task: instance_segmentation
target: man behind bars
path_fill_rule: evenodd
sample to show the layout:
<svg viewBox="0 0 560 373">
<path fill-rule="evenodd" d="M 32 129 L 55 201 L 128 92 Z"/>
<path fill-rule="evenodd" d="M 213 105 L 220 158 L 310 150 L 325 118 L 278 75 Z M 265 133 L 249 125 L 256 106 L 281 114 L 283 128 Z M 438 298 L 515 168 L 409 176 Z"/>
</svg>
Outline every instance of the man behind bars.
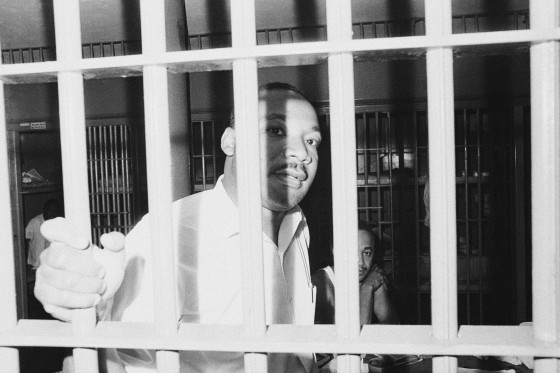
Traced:
<svg viewBox="0 0 560 373">
<path fill-rule="evenodd" d="M 305 218 L 298 204 L 304 198 L 314 179 L 318 163 L 318 148 L 321 138 L 316 112 L 304 95 L 292 86 L 282 83 L 270 83 L 259 88 L 259 113 L 262 216 L 266 314 L 267 324 L 314 324 L 314 297 L 308 262 L 309 233 Z M 183 322 L 210 324 L 243 324 L 241 247 L 239 241 L 239 213 L 237 207 L 237 188 L 243 188 L 244 180 L 237 180 L 236 170 L 235 131 L 232 119 L 231 126 L 225 130 L 221 140 L 221 146 L 226 155 L 225 168 L 214 189 L 190 196 L 173 203 L 173 235 L 176 254 L 177 298 L 177 313 Z M 123 254 L 110 244 L 104 247 L 117 251 L 93 249 L 99 261 L 88 258 L 78 249 L 88 245 L 84 240 L 69 234 L 68 222 L 61 220 L 43 227 L 44 232 L 54 244 L 42 254 L 35 292 L 47 311 L 61 320 L 70 321 L 72 317 L 71 309 L 97 306 L 99 319 L 132 322 L 154 322 L 152 255 L 150 244 L 150 217 L 148 213 L 126 237 L 126 271 L 119 289 L 119 271 L 114 269 L 113 258 Z M 187 352 L 180 352 L 181 372 L 244 372 L 243 353 L 219 352 Z M 316 370 L 312 354 L 268 354 L 268 372 L 311 372 Z M 155 353 L 141 350 L 108 352 L 109 359 L 125 366 L 127 372 L 139 372 L 140 367 L 155 368 Z"/>
</svg>

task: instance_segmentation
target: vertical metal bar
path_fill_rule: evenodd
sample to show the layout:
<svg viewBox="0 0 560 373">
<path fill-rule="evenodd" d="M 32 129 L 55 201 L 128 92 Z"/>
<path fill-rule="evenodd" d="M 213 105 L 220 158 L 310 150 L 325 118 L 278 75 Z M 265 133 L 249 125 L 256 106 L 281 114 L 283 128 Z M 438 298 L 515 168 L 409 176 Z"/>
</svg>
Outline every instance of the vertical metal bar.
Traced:
<svg viewBox="0 0 560 373">
<path fill-rule="evenodd" d="M 154 277 L 153 281 L 156 330 L 163 335 L 174 335 L 178 327 L 175 268 L 173 239 L 171 159 L 169 119 L 168 84 L 167 70 L 165 66 L 145 66 L 143 72 L 146 143 L 146 162 L 148 174 L 148 197 L 150 216 L 150 227 Z M 166 52 L 165 7 L 163 2 L 147 0 L 140 0 L 141 13 L 142 49 L 144 56 L 155 57 Z M 179 352 L 157 351 L 157 369 L 162 372 L 178 373 L 180 371 Z"/>
<path fill-rule="evenodd" d="M 139 182 L 133 183 L 134 179 L 131 179 L 130 174 L 132 167 L 132 156 L 131 151 L 129 148 L 130 142 L 133 135 L 132 127 L 128 126 L 127 125 L 125 133 L 125 140 L 123 144 L 123 153 L 125 158 L 124 165 L 124 185 L 126 185 L 126 197 L 128 213 L 127 216 L 127 233 L 131 228 L 133 223 L 134 211 L 134 206 L 131 199 L 132 193 L 140 194 L 139 186 Z"/>
<path fill-rule="evenodd" d="M 10 181 L 8 155 L 8 146 L 4 90 L 4 83 L 0 80 L 0 244 L 3 250 L 0 250 L 0 262 L 2 267 L 0 273 L 0 295 L 4 301 L 2 307 L 0 307 L 0 330 L 12 328 L 17 325 L 17 305 L 16 294 L 14 244 L 13 237 L 10 192 Z M 3 369 L 9 372 L 19 373 L 19 354 L 16 348 L 2 347 L 0 350 L 0 359 Z M 0 65 L 2 61 L 0 58 Z"/>
<path fill-rule="evenodd" d="M 387 146 L 388 148 L 388 159 L 389 181 L 389 191 L 390 201 L 389 205 L 390 215 L 391 216 L 389 224 L 390 228 L 390 239 L 391 255 L 392 263 L 391 267 L 393 275 L 395 273 L 394 268 L 395 237 L 395 211 L 396 209 L 394 205 L 394 190 L 395 188 L 393 176 L 393 145 L 396 146 L 396 140 L 394 144 L 392 138 L 393 131 L 394 131 L 392 123 L 391 112 L 388 111 L 387 114 L 388 132 L 389 134 Z M 403 190 L 397 186 L 397 190 Z"/>
<path fill-rule="evenodd" d="M 453 57 L 451 48 L 432 48 L 427 51 L 428 124 L 429 130 L 430 224 L 432 303 L 432 326 L 433 336 L 437 339 L 448 340 L 457 338 L 458 329 L 457 314 L 457 262 L 455 150 L 454 123 Z M 426 36 L 448 35 L 452 33 L 451 1 L 426 0 L 425 6 L 426 14 Z M 438 373 L 457 373 L 457 357 L 435 357 L 433 361 L 433 372 Z"/>
<path fill-rule="evenodd" d="M 560 41 L 549 41 L 532 44 L 530 54 L 531 80 L 531 165 L 532 173 L 531 182 L 533 259 L 532 263 L 533 273 L 533 321 L 535 338 L 545 342 L 558 342 L 560 333 L 560 250 L 560 182 L 560 118 Z M 530 5 L 530 21 L 532 29 L 547 29 L 558 28 L 560 23 L 560 5 L 557 0 L 531 0 Z M 558 359 L 543 358 L 535 360 L 535 373 L 560 372 L 560 363 Z"/>
<path fill-rule="evenodd" d="M 375 149 L 376 163 L 376 169 L 375 171 L 377 175 L 378 181 L 375 191 L 377 195 L 377 200 L 380 206 L 377 215 L 377 223 L 379 234 L 379 238 L 383 246 L 383 227 L 381 223 L 383 219 L 384 206 L 382 200 L 382 196 L 381 173 L 382 167 L 380 164 L 380 148 L 381 144 L 380 141 L 381 133 L 379 121 L 380 121 L 379 115 L 379 111 L 375 111 L 374 116 Z"/>
<path fill-rule="evenodd" d="M 482 184 L 482 165 L 481 161 L 482 153 L 481 134 L 483 123 L 483 116 L 480 108 L 476 108 L 476 112 L 477 134 L 476 132 L 477 152 L 477 169 L 478 175 L 477 182 L 477 186 L 479 198 L 479 203 L 477 219 L 477 226 L 478 230 L 477 234 L 478 248 L 478 262 L 477 262 L 479 274 L 478 279 L 479 315 L 479 323 L 482 324 L 483 316 L 482 304 L 483 292 L 483 256 L 482 258 L 483 237 L 482 233 L 484 213 L 483 214 L 484 204 L 484 198 Z M 469 259 L 467 268 L 467 272 L 470 281 L 470 269 L 471 253 L 472 253 L 470 241 L 468 241 Z M 469 303 L 470 301 L 470 288 L 469 290 Z M 469 318 L 470 316 L 470 303 L 469 305 Z M 492 149 L 488 145 L 487 150 Z"/>
<path fill-rule="evenodd" d="M 527 308 L 526 295 L 527 291 L 526 276 L 526 265 L 528 250 L 526 250 L 525 214 L 521 213 L 526 209 L 525 192 L 525 173 L 524 160 L 525 156 L 524 133 L 524 110 L 523 106 L 515 106 L 513 109 L 514 135 L 514 151 L 515 157 L 514 166 L 515 174 L 514 178 L 515 192 L 515 223 L 514 225 L 516 234 L 515 239 L 515 255 L 516 261 L 515 266 L 516 276 L 517 308 L 516 312 L 518 321 L 527 320 Z"/>
<path fill-rule="evenodd" d="M 116 212 L 118 213 L 117 218 L 117 224 L 119 229 L 124 225 L 122 220 L 124 211 L 122 207 L 122 201 L 121 203 L 122 193 L 122 188 L 120 184 L 122 184 L 122 174 L 119 167 L 118 142 L 120 140 L 119 133 L 117 125 L 112 125 L 111 128 L 113 133 L 113 137 L 114 143 L 113 142 L 112 152 L 114 168 L 115 172 L 113 177 L 114 181 L 115 188 L 114 190 L 116 198 L 117 204 Z"/>
<path fill-rule="evenodd" d="M 128 201 L 129 190 L 128 187 L 128 181 L 126 177 L 126 167 L 127 157 L 125 153 L 125 145 L 128 137 L 126 136 L 128 127 L 124 125 L 120 125 L 119 128 L 120 137 L 119 135 L 120 143 L 120 162 L 119 162 L 122 184 L 122 188 L 121 192 L 123 207 L 123 232 L 128 233 L 128 228 L 130 224 L 129 218 L 130 208 Z"/>
<path fill-rule="evenodd" d="M 124 199 L 125 196 L 124 191 L 124 181 L 123 168 L 122 145 L 123 138 L 122 133 L 122 125 L 119 124 L 114 125 L 114 130 L 115 144 L 114 148 L 115 166 L 117 177 L 117 197 L 119 209 L 119 215 L 118 219 L 119 231 L 121 231 L 126 224 L 125 220 L 126 216 L 126 205 Z"/>
<path fill-rule="evenodd" d="M 365 202 L 365 207 L 369 206 L 369 201 L 368 190 L 367 186 L 369 183 L 369 152 L 370 147 L 368 143 L 367 130 L 367 112 L 364 112 L 361 114 L 363 131 L 364 136 L 362 144 L 362 149 L 360 149 L 360 153 L 361 153 L 363 157 L 364 175 L 363 174 L 364 180 Z"/>
<path fill-rule="evenodd" d="M 420 175 L 419 174 L 419 163 L 418 140 L 418 112 L 415 108 L 413 111 L 413 129 L 414 133 L 413 138 L 414 162 L 414 185 L 415 195 L 414 199 L 415 207 L 415 224 L 416 246 L 415 250 L 416 258 L 416 293 L 417 309 L 418 315 L 420 315 L 421 309 L 420 302 L 421 304 L 421 291 L 420 287 L 421 283 L 421 268 L 422 262 L 421 237 L 420 224 L 423 224 L 420 215 L 420 210 L 419 191 L 420 187 L 419 182 Z"/>
<path fill-rule="evenodd" d="M 218 175 L 217 174 L 217 167 L 216 146 L 216 133 L 215 129 L 216 125 L 216 121 L 212 120 L 211 122 L 212 134 L 212 156 L 213 176 L 213 181 L 212 179 L 213 184 L 215 184 L 217 180 Z"/>
<path fill-rule="evenodd" d="M 59 109 L 61 147 L 64 186 L 65 216 L 78 230 L 80 234 L 91 239 L 91 231 L 87 182 L 87 165 L 84 96 L 83 78 L 80 73 L 72 72 L 58 73 Z M 71 65 L 81 59 L 81 36 L 79 2 L 64 0 L 53 0 L 57 61 L 61 63 Z M 86 372 L 98 372 L 97 350 L 76 348 L 74 352 L 75 371 Z M 75 310 L 72 323 L 73 330 L 77 333 L 94 331 L 96 321 L 95 308 L 81 310 Z"/>
<path fill-rule="evenodd" d="M 349 53 L 333 54 L 328 57 L 330 114 L 331 118 L 331 130 L 332 174 L 338 176 L 333 178 L 333 227 L 334 261 L 337 272 L 335 288 L 336 325 L 337 335 L 341 338 L 354 338 L 359 336 L 360 331 L 358 287 L 359 283 L 357 267 L 357 250 L 348 250 L 347 247 L 357 247 L 357 215 L 356 164 L 355 151 L 356 147 L 354 97 L 354 76 L 353 55 Z M 344 43 L 352 40 L 351 0 L 327 0 L 327 25 L 328 41 L 332 43 Z M 338 372 L 360 372 L 360 355 L 338 355 L 337 360 Z"/>
<path fill-rule="evenodd" d="M 101 193 L 100 182 L 101 173 L 100 168 L 101 163 L 100 156 L 99 148 L 100 140 L 98 134 L 98 127 L 92 127 L 93 139 L 93 144 L 94 148 L 93 153 L 95 165 L 94 174 L 95 189 L 94 187 L 95 195 L 95 208 L 94 210 L 96 223 L 98 228 L 100 224 L 101 219 L 99 214 L 103 200 L 103 196 L 99 194 Z"/>
<path fill-rule="evenodd" d="M 95 180 L 93 175 L 94 165 L 93 149 L 92 138 L 92 126 L 86 128 L 86 134 L 88 158 L 88 165 L 89 187 L 89 196 L 90 214 L 95 211 L 95 197 L 94 193 L 95 189 Z"/>
<path fill-rule="evenodd" d="M 203 190 L 206 190 L 206 171 L 205 162 L 206 158 L 205 149 L 205 135 L 204 131 L 205 127 L 205 123 L 204 121 L 200 123 L 201 131 L 201 163 L 202 171 L 201 169 L 202 175 L 202 186 Z"/>
<path fill-rule="evenodd" d="M 463 156 L 464 177 L 461 181 L 464 187 L 465 198 L 464 202 L 465 208 L 464 225 L 465 223 L 465 238 L 464 236 L 466 250 L 461 257 L 461 259 L 466 261 L 466 270 L 467 278 L 466 291 L 465 291 L 467 299 L 467 324 L 470 324 L 470 290 L 469 285 L 470 275 L 469 271 L 470 265 L 470 229 L 469 218 L 470 214 L 469 207 L 469 194 L 470 188 L 468 171 L 469 169 L 469 164 L 468 160 L 469 150 L 468 137 L 470 120 L 469 120 L 468 109 L 462 109 L 464 127 L 463 128 L 463 146 L 464 158 Z M 480 200 L 480 190 L 478 190 L 479 198 Z"/>
<path fill-rule="evenodd" d="M 101 143 L 101 154 L 103 174 L 103 193 L 102 195 L 105 202 L 104 210 L 102 212 L 102 228 L 107 226 L 112 208 L 110 196 L 109 185 L 109 181 L 110 173 L 109 175 L 108 152 L 108 139 L 105 126 L 100 126 L 101 136 L 100 135 Z"/>
<path fill-rule="evenodd" d="M 240 219 L 240 243 L 242 248 L 244 333 L 249 337 L 258 338 L 264 335 L 266 331 L 266 326 L 264 292 L 264 279 L 262 249 L 262 221 L 261 200 L 253 196 L 261 194 L 260 183 L 260 168 L 255 167 L 255 163 L 248 160 L 259 159 L 258 102 L 258 87 L 257 64 L 254 59 L 234 61 L 233 66 L 234 96 L 235 107 L 234 112 L 236 122 L 237 180 L 245 180 L 243 187 L 238 189 L 238 200 Z M 253 0 L 236 0 L 231 2 L 232 42 L 233 48 L 254 47 L 256 43 L 255 5 Z M 245 356 L 245 371 L 250 373 L 267 372 L 267 356 L 263 354 L 252 353 L 248 352 Z"/>
<path fill-rule="evenodd" d="M 109 178 L 108 180 L 110 192 L 111 206 L 112 206 L 111 211 L 107 214 L 108 218 L 107 225 L 107 229 L 113 225 L 113 221 L 117 221 L 117 219 L 113 219 L 118 216 L 119 210 L 118 208 L 117 191 L 115 187 L 115 180 L 117 177 L 117 173 L 114 166 L 114 154 L 113 149 L 115 140 L 113 134 L 113 125 L 105 126 L 108 138 L 108 143 L 106 144 L 107 154 L 107 160 L 109 171 Z"/>
</svg>

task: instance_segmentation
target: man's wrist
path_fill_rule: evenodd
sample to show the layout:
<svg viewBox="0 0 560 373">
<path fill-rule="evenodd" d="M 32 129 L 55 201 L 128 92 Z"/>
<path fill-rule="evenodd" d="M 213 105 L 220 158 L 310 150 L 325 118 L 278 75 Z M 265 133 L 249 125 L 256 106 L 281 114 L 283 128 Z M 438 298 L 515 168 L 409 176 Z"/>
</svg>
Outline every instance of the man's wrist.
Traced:
<svg viewBox="0 0 560 373">
<path fill-rule="evenodd" d="M 384 281 L 380 281 L 380 282 L 372 284 L 373 283 L 362 283 L 360 289 L 364 289 L 362 290 L 367 291 L 375 292 L 379 289 L 384 287 Z"/>
</svg>

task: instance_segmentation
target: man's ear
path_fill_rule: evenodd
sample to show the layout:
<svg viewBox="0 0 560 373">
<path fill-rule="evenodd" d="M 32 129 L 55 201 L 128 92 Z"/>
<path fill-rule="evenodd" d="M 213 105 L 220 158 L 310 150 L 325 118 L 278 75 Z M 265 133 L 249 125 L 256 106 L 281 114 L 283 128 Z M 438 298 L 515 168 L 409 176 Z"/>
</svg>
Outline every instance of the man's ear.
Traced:
<svg viewBox="0 0 560 373">
<path fill-rule="evenodd" d="M 221 138 L 221 147 L 226 156 L 230 157 L 234 155 L 235 145 L 235 132 L 234 128 L 230 127 L 227 127 L 224 131 L 224 132 Z"/>
</svg>

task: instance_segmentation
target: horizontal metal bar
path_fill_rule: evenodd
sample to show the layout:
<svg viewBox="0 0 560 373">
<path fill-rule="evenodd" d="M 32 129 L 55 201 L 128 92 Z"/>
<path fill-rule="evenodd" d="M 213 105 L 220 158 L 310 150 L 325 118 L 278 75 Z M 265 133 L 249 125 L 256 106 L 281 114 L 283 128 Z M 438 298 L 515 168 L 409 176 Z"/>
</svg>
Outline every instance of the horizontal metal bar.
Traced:
<svg viewBox="0 0 560 373">
<path fill-rule="evenodd" d="M 458 339 L 445 341 L 433 337 L 430 325 L 367 325 L 363 327 L 360 336 L 355 338 L 342 338 L 336 336 L 334 325 L 301 326 L 297 325 L 270 325 L 264 337 L 252 338 L 243 334 L 243 325 L 221 325 L 181 324 L 176 335 L 164 336 L 158 332 L 153 324 L 139 323 L 99 322 L 94 332 L 77 335 L 73 334 L 69 324 L 50 320 L 20 320 L 17 327 L 0 331 L 0 346 L 84 347 L 181 350 L 274 352 L 320 352 L 346 354 L 376 353 L 384 354 L 459 355 L 560 357 L 560 343 L 547 343 L 533 339 L 533 332 L 531 326 L 461 326 Z"/>
<path fill-rule="evenodd" d="M 463 47 L 469 50 L 474 46 L 479 47 L 492 45 L 523 44 L 555 40 L 560 40 L 560 28 L 545 30 L 524 30 L 480 33 L 474 34 L 458 34 L 439 36 L 420 36 L 354 40 L 343 42 L 331 42 L 327 41 L 303 43 L 267 45 L 245 48 L 223 48 L 204 50 L 168 52 L 152 56 L 134 55 L 93 59 L 83 59 L 74 63 L 67 63 L 60 61 L 26 64 L 0 65 L 0 79 L 8 83 L 35 83 L 55 81 L 57 72 L 77 71 L 83 73 L 85 79 L 134 76 L 141 75 L 143 66 L 154 65 L 165 66 L 176 73 L 232 69 L 233 60 L 255 58 L 260 67 L 309 64 L 321 63 L 330 54 L 349 52 L 357 54 L 372 53 L 375 58 L 376 51 L 383 58 L 402 55 L 406 57 L 422 55 L 427 48 L 452 47 L 460 52 Z"/>
</svg>

